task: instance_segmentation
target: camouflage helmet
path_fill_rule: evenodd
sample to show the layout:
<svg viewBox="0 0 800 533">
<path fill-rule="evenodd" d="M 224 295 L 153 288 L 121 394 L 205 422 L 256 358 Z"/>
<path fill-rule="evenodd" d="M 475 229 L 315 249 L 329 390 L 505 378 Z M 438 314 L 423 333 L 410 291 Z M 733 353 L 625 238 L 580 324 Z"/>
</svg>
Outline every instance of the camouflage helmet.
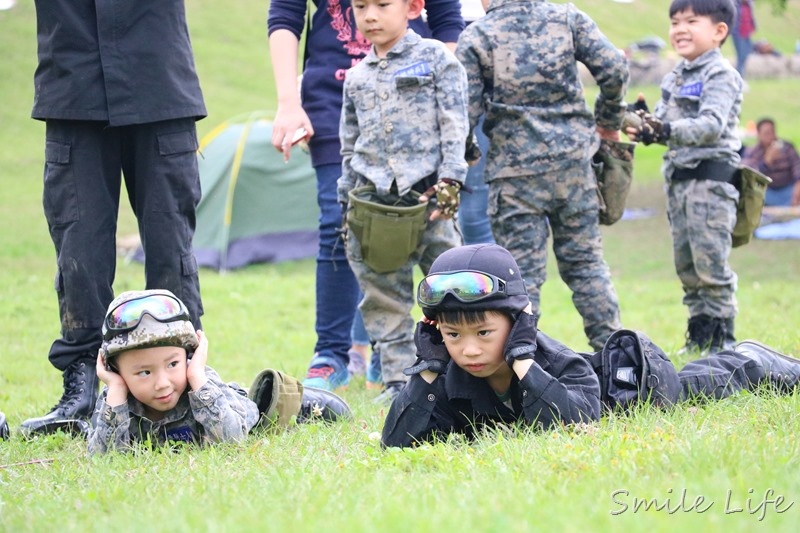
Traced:
<svg viewBox="0 0 800 533">
<path fill-rule="evenodd" d="M 182 347 L 190 353 L 197 348 L 198 342 L 195 330 L 185 306 L 171 291 L 158 289 L 159 290 L 128 291 L 121 294 L 114 299 L 109 306 L 102 327 L 103 340 L 102 348 L 107 359 L 128 350 L 162 346 L 175 346 Z M 170 316 L 159 316 L 158 309 L 148 309 L 147 306 L 142 306 L 137 322 L 132 329 L 115 333 L 109 329 L 109 316 L 122 305 L 127 303 L 159 295 L 165 296 L 174 300 L 176 307 Z"/>
<path fill-rule="evenodd" d="M 476 244 L 452 248 L 439 255 L 430 268 L 428 276 L 435 274 L 454 273 L 461 271 L 474 271 L 489 274 L 503 281 L 505 285 L 503 291 L 477 301 L 464 303 L 451 294 L 445 294 L 440 303 L 428 307 L 420 301 L 419 287 L 417 293 L 418 302 L 425 316 L 434 321 L 439 311 L 455 311 L 464 310 L 487 311 L 491 310 L 506 312 L 514 318 L 531 303 L 517 263 L 508 250 L 496 244 Z M 423 279 L 420 286 L 426 281 Z"/>
</svg>

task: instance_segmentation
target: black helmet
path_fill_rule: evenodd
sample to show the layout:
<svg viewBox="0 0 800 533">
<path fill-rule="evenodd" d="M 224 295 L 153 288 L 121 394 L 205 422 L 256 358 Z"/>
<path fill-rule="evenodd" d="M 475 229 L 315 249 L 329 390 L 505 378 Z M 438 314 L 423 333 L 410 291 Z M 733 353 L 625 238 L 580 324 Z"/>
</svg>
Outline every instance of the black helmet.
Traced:
<svg viewBox="0 0 800 533">
<path fill-rule="evenodd" d="M 495 244 L 477 244 L 453 248 L 442 253 L 433 263 L 427 276 L 420 282 L 417 292 L 417 301 L 426 317 L 434 321 L 439 311 L 451 311 L 465 310 L 486 311 L 490 310 L 506 312 L 515 317 L 529 305 L 530 301 L 518 265 L 510 253 L 504 248 Z M 459 286 L 459 279 L 471 283 L 472 287 Z"/>
</svg>

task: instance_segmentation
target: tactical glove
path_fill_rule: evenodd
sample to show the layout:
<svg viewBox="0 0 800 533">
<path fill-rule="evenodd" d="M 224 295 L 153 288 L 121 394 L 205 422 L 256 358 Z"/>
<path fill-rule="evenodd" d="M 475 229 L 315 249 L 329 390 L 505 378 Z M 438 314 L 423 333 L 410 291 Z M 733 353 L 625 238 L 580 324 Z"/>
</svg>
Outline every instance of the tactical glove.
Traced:
<svg viewBox="0 0 800 533">
<path fill-rule="evenodd" d="M 404 374 L 410 376 L 428 370 L 438 374 L 444 373 L 451 358 L 444 343 L 441 333 L 436 326 L 428 322 L 420 321 L 417 325 L 414 336 L 415 343 L 417 350 L 417 360 L 414 366 L 403 370 Z"/>
<path fill-rule="evenodd" d="M 437 207 L 443 218 L 452 218 L 458 210 L 459 204 L 459 192 L 462 187 L 461 183 L 455 180 L 446 178 L 442 178 L 427 190 L 425 191 L 424 196 L 431 199 L 435 194 L 437 201 Z"/>
<path fill-rule="evenodd" d="M 521 312 L 511 329 L 504 348 L 504 356 L 507 363 L 511 368 L 515 360 L 533 359 L 537 346 L 537 318 L 531 314 L 526 312 Z"/>
<path fill-rule="evenodd" d="M 657 143 L 665 144 L 670 137 L 671 129 L 669 122 L 665 122 L 642 110 L 638 110 L 636 114 L 642 122 L 635 137 L 639 141 L 646 145 Z"/>
</svg>

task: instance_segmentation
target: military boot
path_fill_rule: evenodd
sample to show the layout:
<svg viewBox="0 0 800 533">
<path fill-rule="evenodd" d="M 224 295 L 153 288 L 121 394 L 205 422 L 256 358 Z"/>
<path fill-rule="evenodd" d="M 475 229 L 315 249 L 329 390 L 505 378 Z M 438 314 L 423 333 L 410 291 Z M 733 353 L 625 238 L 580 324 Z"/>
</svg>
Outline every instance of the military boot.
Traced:
<svg viewBox="0 0 800 533">
<path fill-rule="evenodd" d="M 702 314 L 690 317 L 687 324 L 686 343 L 684 347 L 678 351 L 678 355 L 685 355 L 691 353 L 699 353 L 709 344 L 710 336 L 710 323 L 711 317 Z"/>
<path fill-rule="evenodd" d="M 61 398 L 48 414 L 38 418 L 27 419 L 21 425 L 21 433 L 26 437 L 32 437 L 38 434 L 46 434 L 61 430 L 85 436 L 90 426 L 86 421 L 92 416 L 98 396 L 98 379 L 96 374 L 95 359 L 82 359 L 70 365 L 63 373 L 63 393 Z"/>
<path fill-rule="evenodd" d="M 319 421 L 332 422 L 341 419 L 348 419 L 352 417 L 352 413 L 348 404 L 340 397 L 332 392 L 322 389 L 312 387 L 304 386 L 302 396 L 302 403 L 297 418 L 297 423 L 309 423 Z"/>
<path fill-rule="evenodd" d="M 783 391 L 788 391 L 795 387 L 800 381 L 800 360 L 781 353 L 768 346 L 753 340 L 745 340 L 736 345 L 735 351 L 761 363 L 770 382 Z"/>
<path fill-rule="evenodd" d="M 5 440 L 9 438 L 9 428 L 4 413 L 0 412 L 0 440 Z"/>
<path fill-rule="evenodd" d="M 686 344 L 677 354 L 682 355 L 693 352 L 698 353 L 703 356 L 711 355 L 726 349 L 733 349 L 735 342 L 733 338 L 733 319 L 721 319 L 702 314 L 690 318 L 687 325 Z M 730 322 L 730 333 L 728 329 L 727 322 Z"/>
<path fill-rule="evenodd" d="M 727 319 L 713 317 L 708 320 L 707 340 L 705 345 L 701 345 L 703 355 L 712 355 L 726 349 L 733 349 L 735 343 L 728 343 Z"/>
</svg>

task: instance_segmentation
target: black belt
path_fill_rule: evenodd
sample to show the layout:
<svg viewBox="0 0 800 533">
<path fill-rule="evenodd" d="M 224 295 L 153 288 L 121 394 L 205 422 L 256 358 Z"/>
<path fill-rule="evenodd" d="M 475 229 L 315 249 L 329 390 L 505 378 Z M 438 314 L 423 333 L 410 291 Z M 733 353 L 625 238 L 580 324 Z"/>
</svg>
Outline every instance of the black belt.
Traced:
<svg viewBox="0 0 800 533">
<path fill-rule="evenodd" d="M 739 168 L 726 162 L 715 160 L 704 160 L 695 168 L 676 168 L 672 175 L 671 181 L 675 182 L 686 181 L 694 179 L 701 180 L 709 180 L 733 183 L 737 172 Z"/>
</svg>

